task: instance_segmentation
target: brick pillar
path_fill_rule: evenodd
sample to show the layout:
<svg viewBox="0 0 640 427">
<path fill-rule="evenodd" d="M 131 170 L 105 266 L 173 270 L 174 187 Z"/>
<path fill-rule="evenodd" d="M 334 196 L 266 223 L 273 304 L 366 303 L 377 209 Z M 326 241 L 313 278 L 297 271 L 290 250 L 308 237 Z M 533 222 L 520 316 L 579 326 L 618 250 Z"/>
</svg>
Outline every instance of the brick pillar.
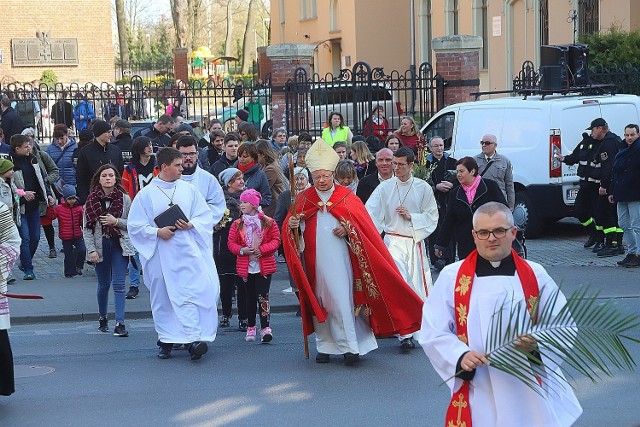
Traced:
<svg viewBox="0 0 640 427">
<path fill-rule="evenodd" d="M 258 76 L 263 79 L 268 74 L 272 72 L 272 66 L 271 59 L 267 55 L 267 47 L 265 46 L 257 47 L 257 49 Z"/>
<path fill-rule="evenodd" d="M 444 91 L 444 106 L 473 100 L 469 93 L 479 91 L 479 52 L 482 45 L 482 38 L 478 36 L 460 35 L 433 38 L 432 45 L 436 58 L 435 64 L 436 72 L 441 75 L 445 82 Z"/>
<path fill-rule="evenodd" d="M 311 63 L 315 46 L 303 44 L 285 43 L 286 44 L 272 45 L 267 47 L 266 54 L 271 61 L 272 105 L 273 129 L 286 126 L 285 109 L 285 99 L 284 86 L 287 81 L 294 78 L 294 73 L 297 68 L 304 68 L 309 76 Z"/>
<path fill-rule="evenodd" d="M 188 84 L 189 79 L 189 48 L 174 48 L 172 51 L 173 56 L 174 76 L 175 81 L 180 80 Z"/>
</svg>

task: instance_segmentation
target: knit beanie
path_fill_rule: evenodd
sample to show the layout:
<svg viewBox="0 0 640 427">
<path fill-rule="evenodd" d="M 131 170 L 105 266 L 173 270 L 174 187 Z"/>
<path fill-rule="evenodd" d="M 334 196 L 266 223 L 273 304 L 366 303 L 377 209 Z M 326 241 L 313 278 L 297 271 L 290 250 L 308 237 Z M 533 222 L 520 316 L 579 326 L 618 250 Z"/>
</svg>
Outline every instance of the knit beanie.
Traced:
<svg viewBox="0 0 640 427">
<path fill-rule="evenodd" d="M 239 169 L 231 167 L 226 169 L 219 173 L 219 178 L 220 182 L 225 186 L 223 187 L 228 187 L 229 183 L 233 177 L 234 176 L 239 172 L 241 172 Z"/>
<path fill-rule="evenodd" d="M 13 162 L 7 159 L 0 159 L 0 175 L 5 173 L 10 170 L 14 168 L 14 166 Z"/>
<path fill-rule="evenodd" d="M 249 116 L 249 112 L 243 109 L 241 109 L 236 112 L 236 116 L 242 120 L 243 121 L 247 121 Z"/>
<path fill-rule="evenodd" d="M 93 129 L 93 133 L 94 137 L 97 137 L 107 132 L 111 132 L 111 126 L 105 121 L 100 120 L 95 122 L 92 129 Z"/>
<path fill-rule="evenodd" d="M 64 199 L 75 198 L 77 198 L 76 192 L 76 188 L 72 185 L 68 184 L 64 184 L 62 194 Z"/>
<path fill-rule="evenodd" d="M 262 198 L 261 194 L 256 190 L 250 188 L 244 191 L 243 191 L 241 195 L 240 196 L 240 201 L 249 203 L 257 208 L 259 205 Z"/>
</svg>

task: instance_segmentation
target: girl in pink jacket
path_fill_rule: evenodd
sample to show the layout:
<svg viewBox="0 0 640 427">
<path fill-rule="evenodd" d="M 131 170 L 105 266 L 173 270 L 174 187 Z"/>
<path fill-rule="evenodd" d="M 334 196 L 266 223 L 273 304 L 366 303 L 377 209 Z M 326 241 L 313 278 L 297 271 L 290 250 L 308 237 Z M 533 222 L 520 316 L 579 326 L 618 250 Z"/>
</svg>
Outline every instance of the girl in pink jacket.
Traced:
<svg viewBox="0 0 640 427">
<path fill-rule="evenodd" d="M 230 228 L 228 246 L 231 252 L 237 256 L 236 269 L 238 274 L 242 279 L 246 288 L 246 298 L 248 321 L 248 326 L 245 341 L 255 341 L 257 333 L 256 322 L 256 313 L 259 305 L 261 343 L 268 343 L 273 339 L 272 330 L 269 323 L 270 317 L 269 292 L 272 274 L 276 271 L 276 263 L 275 254 L 280 244 L 280 233 L 276 222 L 263 214 L 259 207 L 262 195 L 254 189 L 247 189 L 240 196 L 240 209 L 242 213 L 242 217 L 235 221 Z"/>
</svg>

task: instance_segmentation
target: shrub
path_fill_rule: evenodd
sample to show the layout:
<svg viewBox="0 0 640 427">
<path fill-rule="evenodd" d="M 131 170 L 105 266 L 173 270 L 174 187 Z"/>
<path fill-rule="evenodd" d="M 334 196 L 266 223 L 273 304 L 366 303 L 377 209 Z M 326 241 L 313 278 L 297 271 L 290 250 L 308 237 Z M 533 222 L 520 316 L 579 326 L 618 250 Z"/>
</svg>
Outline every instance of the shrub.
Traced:
<svg viewBox="0 0 640 427">
<path fill-rule="evenodd" d="M 597 66 L 599 65 L 609 67 L 615 66 L 622 68 L 632 66 L 630 67 L 640 68 L 640 31 L 628 32 L 623 31 L 615 25 L 612 25 L 607 32 L 580 36 L 579 42 L 589 45 L 589 60 L 590 66 Z"/>
<path fill-rule="evenodd" d="M 56 74 L 53 70 L 49 69 L 43 71 L 41 76 L 40 78 L 40 82 L 45 84 L 50 87 L 51 87 L 55 86 L 58 81 L 58 78 Z"/>
</svg>

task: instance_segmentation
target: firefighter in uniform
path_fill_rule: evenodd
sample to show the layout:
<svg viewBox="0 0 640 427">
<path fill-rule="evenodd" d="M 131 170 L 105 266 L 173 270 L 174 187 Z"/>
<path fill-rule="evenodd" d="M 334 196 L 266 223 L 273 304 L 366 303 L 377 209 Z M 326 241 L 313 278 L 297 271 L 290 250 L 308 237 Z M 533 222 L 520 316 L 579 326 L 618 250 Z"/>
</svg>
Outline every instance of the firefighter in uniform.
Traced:
<svg viewBox="0 0 640 427">
<path fill-rule="evenodd" d="M 583 133 L 583 139 L 570 155 L 557 157 L 564 163 L 570 165 L 578 164 L 577 174 L 580 178 L 579 188 L 574 207 L 578 220 L 590 231 L 590 235 L 583 247 L 588 248 L 593 246 L 593 252 L 602 257 L 618 255 L 622 247 L 622 231 L 617 225 L 617 215 L 615 205 L 608 203 L 607 189 L 610 183 L 613 161 L 620 145 L 621 139 L 615 134 L 610 132 L 606 121 L 600 117 L 593 120 L 587 129 L 591 131 L 590 135 Z"/>
</svg>

